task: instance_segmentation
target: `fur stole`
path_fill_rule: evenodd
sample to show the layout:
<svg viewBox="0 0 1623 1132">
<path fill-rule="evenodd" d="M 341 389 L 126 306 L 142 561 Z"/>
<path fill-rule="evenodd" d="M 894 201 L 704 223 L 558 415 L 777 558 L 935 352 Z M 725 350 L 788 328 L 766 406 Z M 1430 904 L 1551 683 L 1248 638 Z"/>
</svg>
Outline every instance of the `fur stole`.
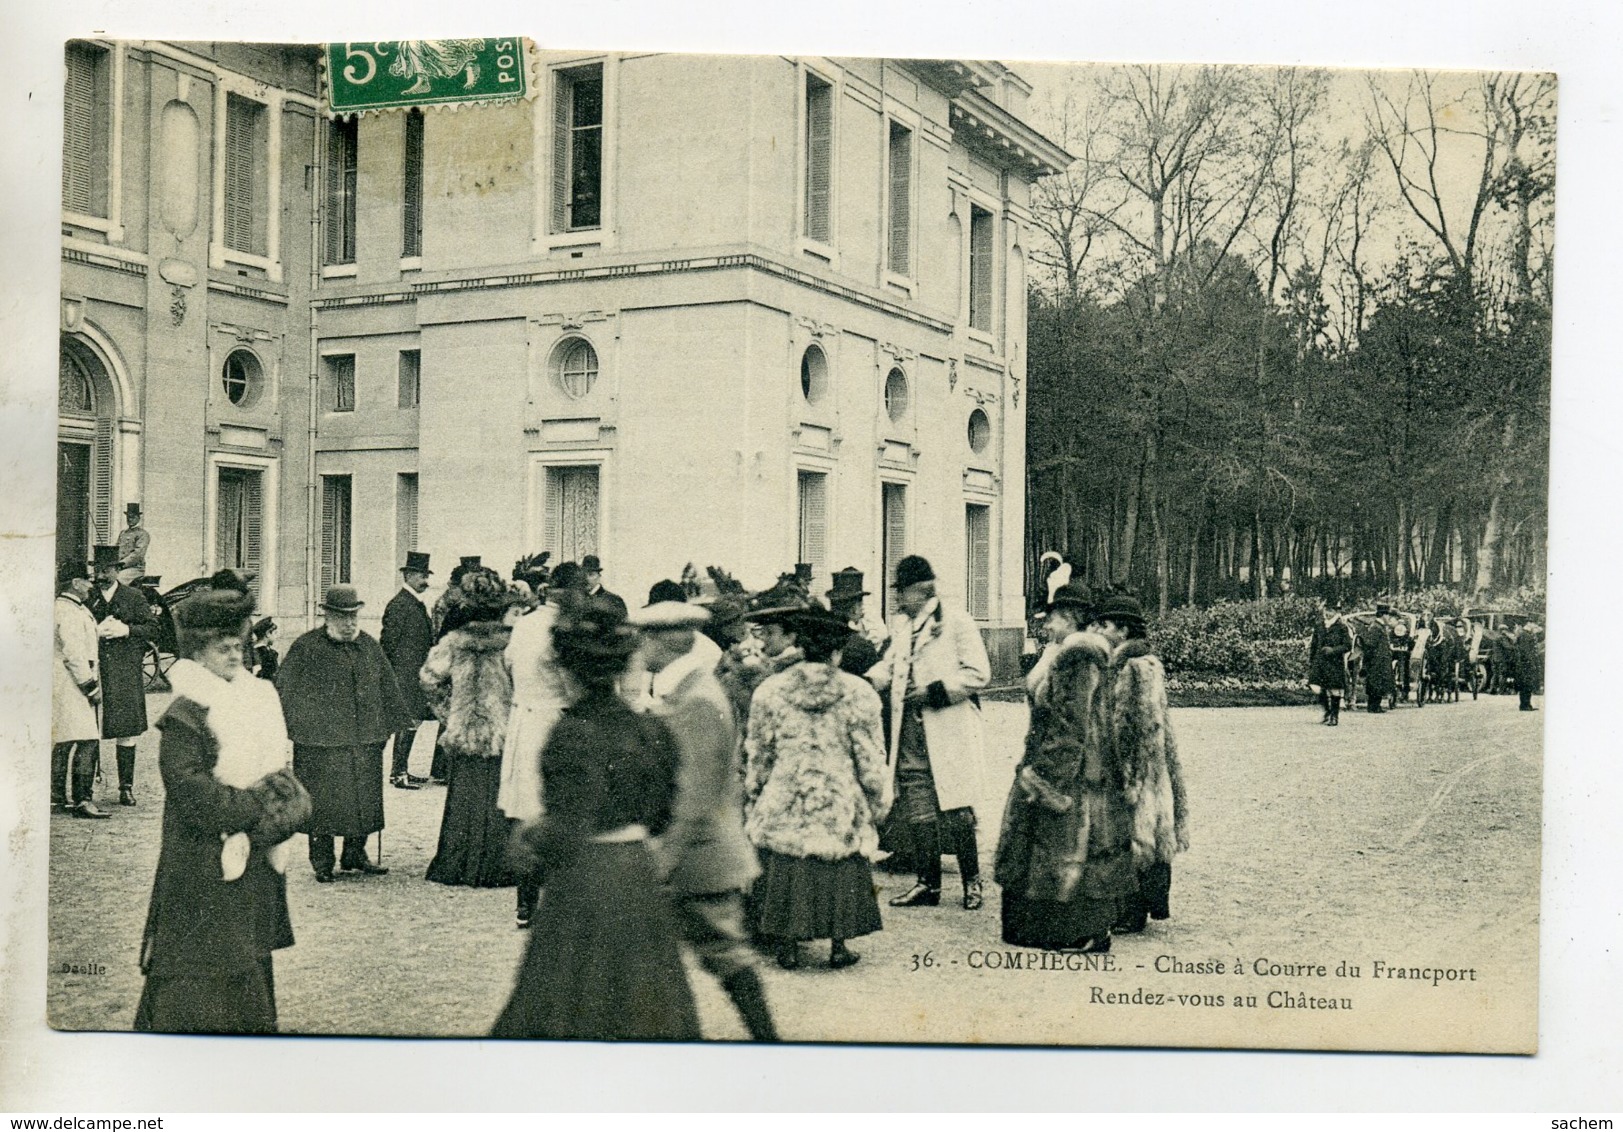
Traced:
<svg viewBox="0 0 1623 1132">
<path fill-rule="evenodd" d="M 420 682 L 432 708 L 443 724 L 441 739 L 447 748 L 459 754 L 498 759 L 504 748 L 514 689 L 505 652 L 511 636 L 512 628 L 498 622 L 481 621 L 467 624 L 449 632 L 432 649 L 420 673 Z"/>
<path fill-rule="evenodd" d="M 1175 737 L 1169 723 L 1164 668 L 1144 640 L 1130 640 L 1117 647 L 1111 659 L 1115 674 L 1111 713 L 1111 731 L 1124 794 L 1132 816 L 1132 848 L 1135 861 L 1141 866 L 1156 862 L 1170 862 L 1175 854 L 1188 848 L 1185 796 Z"/>
</svg>

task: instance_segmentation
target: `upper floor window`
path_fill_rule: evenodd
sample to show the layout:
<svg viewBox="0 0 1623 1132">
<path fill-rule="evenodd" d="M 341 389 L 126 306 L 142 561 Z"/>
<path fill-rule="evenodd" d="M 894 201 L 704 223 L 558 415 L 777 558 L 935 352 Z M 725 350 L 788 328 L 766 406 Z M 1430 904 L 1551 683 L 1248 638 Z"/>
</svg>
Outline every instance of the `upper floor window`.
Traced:
<svg viewBox="0 0 1623 1132">
<path fill-rule="evenodd" d="M 323 360 L 327 387 L 327 409 L 331 412 L 353 412 L 356 406 L 355 386 L 356 360 L 353 354 L 323 356 Z"/>
<path fill-rule="evenodd" d="M 257 357 L 248 349 L 236 349 L 227 356 L 221 372 L 222 388 L 228 401 L 237 408 L 249 408 L 256 402 L 263 382 L 263 369 Z"/>
<path fill-rule="evenodd" d="M 266 106 L 233 93 L 227 95 L 224 147 L 224 190 L 223 243 L 226 248 L 251 255 L 267 255 L 268 182 L 269 160 L 268 113 Z"/>
<path fill-rule="evenodd" d="M 63 205 L 65 210 L 104 219 L 109 215 L 109 175 L 111 163 L 111 60 L 108 50 L 87 43 L 74 42 L 67 45 L 64 114 L 64 153 L 62 177 Z"/>
<path fill-rule="evenodd" d="M 602 173 L 604 85 L 602 64 L 555 71 L 553 165 L 552 226 L 555 233 L 599 228 L 602 222 L 603 192 Z"/>
<path fill-rule="evenodd" d="M 806 348 L 801 358 L 800 375 L 800 386 L 804 399 L 811 404 L 821 403 L 827 393 L 827 359 L 822 349 L 815 343 Z"/>
<path fill-rule="evenodd" d="M 420 351 L 415 349 L 399 351 L 398 376 L 398 407 L 403 409 L 419 407 L 420 401 L 421 369 Z"/>
<path fill-rule="evenodd" d="M 423 205 L 423 153 L 424 115 L 420 109 L 411 109 L 405 117 L 403 187 L 402 196 L 402 257 L 420 257 L 422 253 Z"/>
<path fill-rule="evenodd" d="M 327 177 L 325 210 L 325 264 L 330 265 L 353 264 L 356 256 L 356 237 L 358 141 L 358 119 L 347 119 L 328 122 Z"/>
<path fill-rule="evenodd" d="M 969 261 L 969 320 L 971 328 L 989 334 L 993 332 L 995 225 L 993 214 L 985 209 L 971 205 Z"/>
<path fill-rule="evenodd" d="M 569 397 L 577 399 L 584 397 L 590 392 L 598 376 L 598 360 L 596 352 L 589 342 L 582 339 L 573 339 L 557 355 L 558 360 L 557 378 L 560 386 Z"/>
<path fill-rule="evenodd" d="M 827 244 L 831 238 L 833 88 L 829 83 L 809 72 L 806 77 L 805 104 L 805 177 L 804 198 L 805 236 Z"/>
<path fill-rule="evenodd" d="M 888 268 L 894 274 L 906 276 L 911 274 L 912 160 L 913 155 L 912 130 L 892 120 L 889 129 L 888 156 L 889 184 L 888 217 Z"/>
</svg>

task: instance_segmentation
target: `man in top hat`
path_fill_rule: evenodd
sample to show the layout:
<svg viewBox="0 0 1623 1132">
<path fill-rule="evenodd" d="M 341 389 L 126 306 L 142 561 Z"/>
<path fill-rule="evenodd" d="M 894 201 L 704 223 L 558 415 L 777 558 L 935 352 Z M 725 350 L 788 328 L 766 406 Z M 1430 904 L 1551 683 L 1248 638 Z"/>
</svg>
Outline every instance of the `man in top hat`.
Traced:
<svg viewBox="0 0 1623 1132">
<path fill-rule="evenodd" d="M 352 585 L 330 585 L 321 604 L 325 624 L 303 634 L 292 644 L 275 677 L 294 750 L 294 771 L 311 796 L 313 811 L 309 824 L 309 857 L 319 883 L 333 880 L 335 836 L 344 838 L 340 868 L 365 874 L 382 874 L 388 871 L 367 858 L 365 838 L 384 827 L 382 792 L 382 748 L 407 716 L 397 681 L 378 642 L 359 629 L 358 616 L 363 603 Z"/>
<path fill-rule="evenodd" d="M 1544 675 L 1544 651 L 1541 639 L 1542 631 L 1538 623 L 1529 621 L 1523 625 L 1512 646 L 1514 660 L 1515 682 L 1519 698 L 1519 710 L 1529 712 L 1538 710 L 1532 703 L 1533 694 L 1541 691 Z"/>
<path fill-rule="evenodd" d="M 115 741 L 121 805 L 136 805 L 133 791 L 136 741 L 148 727 L 143 665 L 147 644 L 156 638 L 159 626 L 146 597 L 120 580 L 121 567 L 117 545 L 99 545 L 93 550 L 96 583 L 85 605 L 97 622 L 102 700 L 101 737 Z"/>
<path fill-rule="evenodd" d="M 425 780 L 408 773 L 408 759 L 412 749 L 417 725 L 431 716 L 418 675 L 433 644 L 434 632 L 430 614 L 420 595 L 428 588 L 431 571 L 429 553 L 408 550 L 405 563 L 401 568 L 402 586 L 384 609 L 379 642 L 397 681 L 407 716 L 405 723 L 395 735 L 390 781 L 394 787 L 404 789 L 418 790 Z"/>
<path fill-rule="evenodd" d="M 756 855 L 743 830 L 740 747 L 731 704 L 715 674 L 715 646 L 696 632 L 711 619 L 705 607 L 683 602 L 660 602 L 637 611 L 628 621 L 643 631 L 642 666 L 652 675 L 651 710 L 667 724 L 681 753 L 670 825 L 658 841 L 658 853 L 684 934 L 706 970 L 722 983 L 755 1041 L 776 1041 L 777 1035 L 744 925 L 744 891 L 760 872 Z"/>
<path fill-rule="evenodd" d="M 825 594 L 832 611 L 846 620 L 853 631 L 841 648 L 841 670 L 862 677 L 879 661 L 883 634 L 870 631 L 865 619 L 863 599 L 871 594 L 864 589 L 864 573 L 854 567 L 848 567 L 833 574 L 833 585 Z"/>
<path fill-rule="evenodd" d="M 142 509 L 139 503 L 131 502 L 126 505 L 126 529 L 119 534 L 117 541 L 119 568 L 144 572 L 146 565 L 146 557 L 150 542 L 150 533 L 142 527 Z"/>
<path fill-rule="evenodd" d="M 627 614 L 627 606 L 623 599 L 617 595 L 605 589 L 602 583 L 602 564 L 597 554 L 587 554 L 581 560 L 580 565 L 585 577 L 587 595 L 604 598 L 619 608 L 623 616 Z"/>
<path fill-rule="evenodd" d="M 941 894 L 942 819 L 945 812 L 968 811 L 962 820 L 952 821 L 951 851 L 958 858 L 965 910 L 978 910 L 983 902 L 973 808 L 982 793 L 982 730 L 978 693 L 990 683 L 990 664 L 979 630 L 966 610 L 946 607 L 937 595 L 933 569 L 925 558 L 911 554 L 899 561 L 894 582 L 899 612 L 891 623 L 891 646 L 866 677 L 890 703 L 889 762 L 895 773 L 896 809 L 908 825 L 918 877 L 913 888 L 889 901 L 895 907 L 938 906 Z"/>
<path fill-rule="evenodd" d="M 1371 618 L 1358 630 L 1358 641 L 1361 649 L 1368 713 L 1377 714 L 1386 711 L 1385 701 L 1396 694 L 1391 637 L 1385 622 L 1391 608 L 1383 603 L 1377 605 L 1375 616 Z"/>
</svg>

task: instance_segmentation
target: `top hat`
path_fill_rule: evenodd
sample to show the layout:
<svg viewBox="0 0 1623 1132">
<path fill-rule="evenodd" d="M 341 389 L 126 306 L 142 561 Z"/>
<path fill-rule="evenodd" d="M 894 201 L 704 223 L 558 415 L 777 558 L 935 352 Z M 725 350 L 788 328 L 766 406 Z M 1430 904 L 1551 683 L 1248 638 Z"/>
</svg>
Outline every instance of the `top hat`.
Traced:
<svg viewBox="0 0 1623 1132">
<path fill-rule="evenodd" d="M 460 556 L 460 566 L 466 569 L 478 568 L 481 564 L 481 557 L 478 555 Z"/>
<path fill-rule="evenodd" d="M 903 590 L 918 583 L 935 580 L 935 575 L 928 560 L 919 555 L 908 555 L 901 559 L 897 566 L 893 589 Z"/>
<path fill-rule="evenodd" d="M 582 570 L 589 573 L 598 572 L 602 572 L 602 565 L 598 556 L 594 554 L 588 554 L 581 559 L 580 564 Z"/>
<path fill-rule="evenodd" d="M 808 588 L 813 575 L 813 563 L 797 562 L 794 567 L 793 576 Z"/>
<path fill-rule="evenodd" d="M 1079 583 L 1069 582 L 1057 588 L 1049 605 L 1050 609 L 1069 609 L 1078 611 L 1083 618 L 1088 618 L 1094 607 L 1092 597 L 1086 587 Z"/>
<path fill-rule="evenodd" d="M 1128 594 L 1114 593 L 1103 597 L 1093 609 L 1093 621 L 1113 621 L 1119 623 L 1135 623 L 1141 627 L 1145 620 L 1142 607 L 1137 599 Z"/>
<path fill-rule="evenodd" d="M 409 550 L 406 554 L 406 561 L 400 570 L 418 572 L 428 576 L 433 573 L 430 567 L 430 553 Z"/>
<path fill-rule="evenodd" d="M 359 599 L 357 590 L 353 585 L 337 584 L 328 587 L 321 605 L 321 609 L 338 612 L 353 612 L 361 608 L 365 603 Z"/>
<path fill-rule="evenodd" d="M 117 545 L 96 545 L 93 550 L 93 567 L 100 568 L 106 566 L 118 566 L 120 562 L 119 549 Z"/>
<path fill-rule="evenodd" d="M 1393 611 L 1388 603 L 1380 602 L 1375 605 L 1375 614 L 1378 616 L 1388 615 Z"/>
<path fill-rule="evenodd" d="M 68 561 L 58 565 L 56 577 L 57 588 L 59 592 L 65 589 L 70 581 L 87 579 L 90 575 L 84 562 Z"/>
<path fill-rule="evenodd" d="M 141 503 L 136 502 L 128 502 L 126 505 L 126 514 L 130 517 L 139 517 L 142 513 Z"/>
<path fill-rule="evenodd" d="M 831 602 L 853 600 L 870 595 L 870 591 L 866 591 L 863 587 L 864 577 L 863 572 L 854 567 L 847 567 L 833 574 L 833 587 L 825 593 Z"/>
<path fill-rule="evenodd" d="M 658 601 L 628 615 L 627 623 L 635 627 L 651 631 L 693 629 L 707 623 L 712 615 L 705 607 L 681 601 Z"/>
</svg>

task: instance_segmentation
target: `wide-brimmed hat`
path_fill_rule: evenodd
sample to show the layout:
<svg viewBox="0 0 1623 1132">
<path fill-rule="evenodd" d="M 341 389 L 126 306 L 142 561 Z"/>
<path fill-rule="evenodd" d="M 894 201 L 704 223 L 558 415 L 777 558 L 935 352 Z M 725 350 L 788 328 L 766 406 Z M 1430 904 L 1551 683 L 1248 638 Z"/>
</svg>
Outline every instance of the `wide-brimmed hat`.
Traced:
<svg viewBox="0 0 1623 1132">
<path fill-rule="evenodd" d="M 801 609 L 786 611 L 776 619 L 784 628 L 801 636 L 832 641 L 843 641 L 852 634 L 852 630 L 845 618 L 821 607 L 813 605 Z"/>
<path fill-rule="evenodd" d="M 403 571 L 412 571 L 431 576 L 433 572 L 430 568 L 430 554 L 426 552 L 407 551 L 405 564 L 399 569 Z"/>
<path fill-rule="evenodd" d="M 777 622 L 785 615 L 806 609 L 811 603 L 808 595 L 795 581 L 792 574 L 782 579 L 775 585 L 757 594 L 750 600 L 744 616 L 746 620 L 765 624 Z"/>
<path fill-rule="evenodd" d="M 1092 612 L 1092 620 L 1096 622 L 1109 621 L 1120 623 L 1134 623 L 1142 627 L 1145 622 L 1144 611 L 1138 600 L 1129 594 L 1113 593 L 1103 597 L 1094 604 Z"/>
<path fill-rule="evenodd" d="M 846 567 L 832 575 L 833 586 L 825 593 L 831 602 L 854 600 L 870 595 L 870 591 L 864 589 L 864 573 L 855 567 Z"/>
<path fill-rule="evenodd" d="M 232 590 L 204 589 L 196 592 L 178 603 L 173 612 L 177 628 L 183 632 L 214 631 L 236 631 L 246 622 L 253 610 L 252 600 L 248 595 Z"/>
<path fill-rule="evenodd" d="M 328 587 L 321 603 L 322 610 L 341 612 L 353 612 L 363 607 L 365 603 L 359 599 L 356 587 L 346 584 L 336 584 Z"/>
<path fill-rule="evenodd" d="M 660 601 L 628 614 L 627 622 L 634 627 L 648 631 L 678 630 L 697 628 L 711 621 L 711 613 L 705 607 L 681 601 Z"/>
<path fill-rule="evenodd" d="M 600 595 L 587 595 L 573 591 L 565 597 L 560 616 L 553 630 L 554 644 L 561 662 L 568 666 L 572 656 L 600 660 L 624 659 L 637 649 L 640 635 L 628 624 L 620 606 Z"/>
<path fill-rule="evenodd" d="M 119 565 L 119 549 L 117 545 L 96 545 L 93 549 L 93 556 L 92 565 L 96 568 Z"/>
<path fill-rule="evenodd" d="M 1095 604 L 1092 596 L 1087 587 L 1079 583 L 1071 582 L 1057 588 L 1049 605 L 1050 610 L 1063 608 L 1077 611 L 1085 622 L 1093 612 Z"/>
<path fill-rule="evenodd" d="M 897 566 L 893 589 L 904 590 L 913 585 L 928 581 L 934 581 L 936 577 L 928 560 L 919 555 L 908 555 L 901 559 Z"/>
</svg>

